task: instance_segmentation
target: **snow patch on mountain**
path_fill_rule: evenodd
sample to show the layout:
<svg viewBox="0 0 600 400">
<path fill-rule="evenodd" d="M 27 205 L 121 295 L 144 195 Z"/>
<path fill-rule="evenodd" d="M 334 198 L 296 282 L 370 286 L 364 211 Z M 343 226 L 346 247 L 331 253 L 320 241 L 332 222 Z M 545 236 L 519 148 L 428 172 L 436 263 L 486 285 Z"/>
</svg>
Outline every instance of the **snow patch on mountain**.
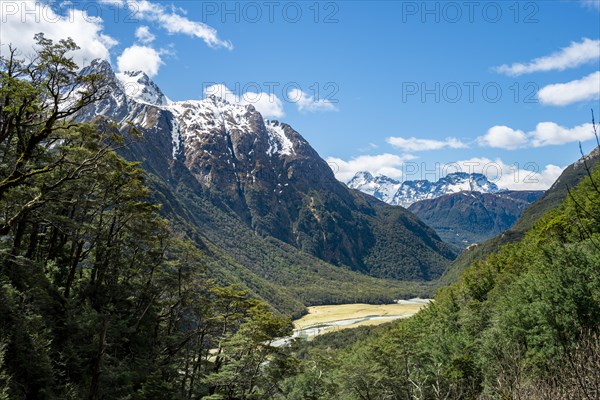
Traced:
<svg viewBox="0 0 600 400">
<path fill-rule="evenodd" d="M 179 123 L 175 117 L 172 121 L 171 135 L 172 139 L 172 156 L 173 160 L 177 160 L 177 154 L 179 153 L 181 145 L 181 136 Z"/>
<path fill-rule="evenodd" d="M 202 100 L 195 100 L 176 102 L 170 104 L 163 108 L 171 111 L 175 117 L 179 119 L 182 127 L 185 131 L 192 130 L 201 133 L 215 131 L 248 130 L 252 128 L 247 117 L 248 111 L 248 106 L 241 106 L 233 104 L 211 95 L 210 97 Z"/>
<path fill-rule="evenodd" d="M 221 98 L 214 96 L 210 96 L 205 99 L 188 101 L 174 102 L 161 108 L 171 111 L 178 122 L 178 126 L 183 142 L 198 140 L 202 137 L 220 132 L 236 132 L 243 135 L 258 134 L 260 127 L 256 125 L 256 119 L 258 112 L 252 105 L 242 105 L 231 103 Z M 264 120 L 264 127 L 268 136 L 268 144 L 267 155 L 271 157 L 291 156 L 296 154 L 293 141 L 287 135 L 283 124 L 277 121 Z"/>
<path fill-rule="evenodd" d="M 282 125 L 277 121 L 270 121 L 265 121 L 265 126 L 269 135 L 269 145 L 268 154 L 271 156 L 275 154 L 287 155 L 288 156 L 295 154 L 294 147 L 292 141 L 288 138 Z"/>
</svg>

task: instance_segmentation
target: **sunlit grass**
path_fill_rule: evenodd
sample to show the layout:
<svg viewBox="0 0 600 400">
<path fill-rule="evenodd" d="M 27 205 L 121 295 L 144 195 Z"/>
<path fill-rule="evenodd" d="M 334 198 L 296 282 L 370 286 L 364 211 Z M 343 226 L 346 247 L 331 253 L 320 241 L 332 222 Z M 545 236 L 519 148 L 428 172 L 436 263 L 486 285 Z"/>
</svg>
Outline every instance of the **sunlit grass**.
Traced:
<svg viewBox="0 0 600 400">
<path fill-rule="evenodd" d="M 321 324 L 330 323 L 335 321 L 373 317 L 385 317 L 389 316 L 391 318 L 374 319 L 370 319 L 358 322 L 354 324 L 341 326 L 337 328 L 348 328 L 363 325 L 376 325 L 391 321 L 393 317 L 404 317 L 412 315 L 416 313 L 422 308 L 426 306 L 425 302 L 421 303 L 412 303 L 375 305 L 367 304 L 354 304 L 334 305 L 318 306 L 308 307 L 308 314 L 299 319 L 294 322 L 294 329 L 300 329 Z"/>
</svg>

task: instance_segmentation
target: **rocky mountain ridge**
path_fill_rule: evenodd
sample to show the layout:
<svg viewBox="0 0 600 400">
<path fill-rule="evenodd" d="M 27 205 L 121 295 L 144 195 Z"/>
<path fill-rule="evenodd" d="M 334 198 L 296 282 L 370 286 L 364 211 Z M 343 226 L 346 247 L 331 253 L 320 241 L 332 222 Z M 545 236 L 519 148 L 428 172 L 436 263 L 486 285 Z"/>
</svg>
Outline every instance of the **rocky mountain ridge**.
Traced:
<svg viewBox="0 0 600 400">
<path fill-rule="evenodd" d="M 437 198 L 449 194 L 470 191 L 484 193 L 497 193 L 501 191 L 496 184 L 491 182 L 484 174 L 459 172 L 451 173 L 434 182 L 427 180 L 413 180 L 399 181 L 382 175 L 374 176 L 365 170 L 357 173 L 347 184 L 350 188 L 356 189 L 373 196 L 391 205 L 400 205 L 406 208 L 418 201 Z"/>
</svg>

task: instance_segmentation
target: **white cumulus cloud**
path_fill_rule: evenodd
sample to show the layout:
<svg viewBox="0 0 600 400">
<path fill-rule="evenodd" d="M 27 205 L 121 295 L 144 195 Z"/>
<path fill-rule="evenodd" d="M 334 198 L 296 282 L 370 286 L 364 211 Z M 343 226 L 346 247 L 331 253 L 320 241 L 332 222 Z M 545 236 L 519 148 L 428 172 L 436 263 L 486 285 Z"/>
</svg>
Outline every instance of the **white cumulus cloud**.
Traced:
<svg viewBox="0 0 600 400">
<path fill-rule="evenodd" d="M 557 70 L 560 71 L 586 64 L 600 59 L 600 40 L 593 40 L 585 37 L 581 42 L 572 42 L 569 46 L 547 56 L 536 58 L 527 63 L 514 63 L 510 65 L 505 64 L 494 68 L 497 72 L 513 76 L 517 76 L 528 73 Z"/>
<path fill-rule="evenodd" d="M 600 10 L 600 0 L 580 0 L 582 5 L 589 8 L 597 10 Z"/>
<path fill-rule="evenodd" d="M 456 172 L 456 170 L 469 173 L 481 173 L 485 175 L 500 188 L 515 190 L 546 190 L 555 182 L 565 168 L 551 164 L 543 165 L 533 162 L 526 161 L 519 163 L 508 164 L 498 158 L 493 160 L 484 157 L 458 161 L 448 166 L 447 172 Z"/>
<path fill-rule="evenodd" d="M 209 47 L 216 48 L 221 47 L 229 49 L 233 49 L 233 44 L 229 41 L 223 40 L 218 37 L 217 30 L 210 26 L 201 22 L 194 21 L 176 12 L 174 8 L 167 8 L 157 3 L 152 3 L 147 0 L 128 0 L 127 3 L 129 8 L 135 13 L 135 17 L 144 20 L 154 22 L 171 34 L 183 34 L 202 39 Z"/>
<path fill-rule="evenodd" d="M 420 139 L 413 137 L 409 138 L 395 137 L 389 137 L 385 140 L 393 146 L 404 151 L 418 151 L 437 150 L 447 148 L 458 149 L 467 147 L 469 146 L 456 138 L 451 137 L 444 140 Z"/>
<path fill-rule="evenodd" d="M 141 26 L 136 29 L 135 34 L 136 39 L 138 40 L 143 44 L 148 44 L 152 42 L 156 39 L 155 35 L 151 33 L 149 27 L 145 26 Z"/>
<path fill-rule="evenodd" d="M 538 97 L 541 103 L 550 105 L 563 106 L 582 101 L 600 99 L 600 70 L 581 79 L 572 81 L 565 83 L 551 84 L 544 87 L 538 92 Z"/>
<path fill-rule="evenodd" d="M 99 3 L 102 4 L 113 6 L 124 6 L 126 2 L 125 0 L 99 0 Z"/>
<path fill-rule="evenodd" d="M 399 155 L 387 153 L 376 155 L 363 155 L 355 157 L 349 160 L 345 160 L 335 157 L 328 157 L 326 160 L 334 172 L 337 179 L 343 182 L 348 182 L 358 171 L 368 171 L 376 175 L 384 175 L 396 179 L 402 179 L 402 166 L 404 162 L 412 160 L 416 158 L 415 156 L 408 154 Z"/>
<path fill-rule="evenodd" d="M 507 126 L 495 126 L 490 128 L 485 135 L 478 138 L 478 143 L 483 146 L 498 148 L 508 149 L 510 150 L 519 148 L 528 144 L 528 136 L 522 130 L 515 130 Z"/>
<path fill-rule="evenodd" d="M 325 99 L 315 99 L 314 96 L 311 96 L 299 89 L 295 88 L 289 91 L 287 95 L 290 102 L 295 103 L 300 111 L 312 112 L 327 111 L 337 111 L 337 107 L 335 105 L 331 100 Z"/>
<path fill-rule="evenodd" d="M 118 43 L 115 39 L 103 33 L 103 19 L 89 15 L 84 11 L 77 9 L 73 6 L 68 7 L 62 14 L 44 2 L 29 0 L 21 1 L 0 1 L 0 25 L 1 39 L 0 54 L 4 55 L 8 50 L 8 43 L 18 49 L 25 56 L 31 55 L 35 44 L 34 35 L 42 31 L 47 38 L 57 41 L 71 37 L 81 49 L 70 54 L 79 66 L 84 66 L 94 59 L 99 58 L 105 60 L 109 59 L 109 50 Z"/>
<path fill-rule="evenodd" d="M 133 45 L 133 46 L 126 48 L 123 52 L 117 59 L 117 65 L 120 72 L 129 71 L 137 71 L 139 70 L 145 72 L 149 77 L 153 77 L 158 73 L 159 69 L 164 62 L 162 61 L 161 54 L 156 50 L 151 47 L 145 46 Z"/>
<path fill-rule="evenodd" d="M 534 147 L 540 147 L 550 145 L 559 145 L 571 142 L 575 142 L 591 140 L 595 138 L 592 123 L 587 123 L 571 128 L 566 128 L 553 122 L 543 122 L 537 124 L 535 130 L 530 133 L 531 138 L 531 142 Z"/>
<path fill-rule="evenodd" d="M 477 140 L 480 145 L 489 147 L 500 148 L 511 150 L 519 148 L 536 147 L 542 147 L 552 145 L 560 145 L 568 143 L 591 140 L 595 138 L 592 123 L 587 123 L 570 128 L 563 127 L 553 122 L 542 122 L 537 124 L 534 130 L 527 132 L 511 128 L 507 126 L 495 126 L 489 129 L 486 135 L 479 137 Z"/>
<path fill-rule="evenodd" d="M 258 93 L 249 91 L 244 93 L 240 96 L 231 91 L 225 84 L 215 84 L 204 88 L 204 95 L 207 96 L 213 95 L 223 99 L 233 104 L 246 105 L 253 105 L 264 117 L 273 118 L 280 118 L 285 115 L 282 102 L 275 94 L 263 92 Z"/>
</svg>

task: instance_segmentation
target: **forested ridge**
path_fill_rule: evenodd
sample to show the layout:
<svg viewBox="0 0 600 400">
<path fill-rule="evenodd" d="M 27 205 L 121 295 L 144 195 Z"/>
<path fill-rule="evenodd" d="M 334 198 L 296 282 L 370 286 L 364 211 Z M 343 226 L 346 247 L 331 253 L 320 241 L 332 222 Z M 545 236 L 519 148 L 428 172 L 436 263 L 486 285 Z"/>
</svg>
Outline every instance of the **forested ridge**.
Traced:
<svg viewBox="0 0 600 400">
<path fill-rule="evenodd" d="M 301 346 L 299 353 L 303 359 L 301 373 L 287 381 L 287 398 L 296 399 L 598 399 L 600 394 L 600 169 L 585 168 L 587 175 L 576 188 L 566 188 L 567 196 L 559 207 L 550 210 L 527 232 L 521 241 L 501 247 L 499 251 L 473 263 L 454 285 L 441 289 L 433 304 L 408 320 L 365 332 L 325 335 L 310 346 Z"/>
<path fill-rule="evenodd" d="M 498 251 L 504 245 L 520 241 L 529 230 L 549 211 L 559 206 L 568 194 L 569 189 L 578 185 L 584 178 L 588 177 L 589 171 L 594 169 L 600 160 L 600 147 L 597 147 L 588 154 L 565 168 L 559 177 L 554 183 L 540 198 L 525 209 L 522 214 L 512 227 L 501 234 L 486 241 L 471 249 L 460 254 L 447 269 L 438 283 L 441 286 L 447 286 L 455 282 L 467 266 L 475 261 L 483 259 L 488 255 Z"/>
</svg>

